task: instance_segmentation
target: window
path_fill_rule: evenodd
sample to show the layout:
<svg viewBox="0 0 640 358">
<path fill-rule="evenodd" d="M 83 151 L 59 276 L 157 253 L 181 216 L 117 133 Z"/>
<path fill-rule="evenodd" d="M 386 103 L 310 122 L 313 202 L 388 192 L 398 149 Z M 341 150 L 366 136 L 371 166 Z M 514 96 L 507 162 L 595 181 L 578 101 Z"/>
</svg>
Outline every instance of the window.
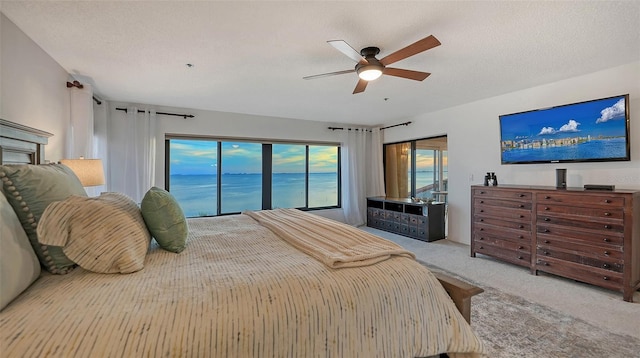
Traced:
<svg viewBox="0 0 640 358">
<path fill-rule="evenodd" d="M 390 144 L 386 144 L 384 149 L 385 179 L 386 193 L 388 197 L 406 198 L 412 197 L 430 200 L 446 201 L 448 186 L 448 169 L 447 136 Z"/>
<path fill-rule="evenodd" d="M 339 197 L 338 193 L 339 187 L 339 175 L 338 166 L 339 148 L 336 146 L 309 146 L 309 207 L 335 207 L 339 206 Z"/>
<path fill-rule="evenodd" d="M 178 201 L 187 217 L 210 216 L 217 214 L 217 198 L 218 194 L 217 185 L 217 146 L 218 142 L 203 140 L 193 140 L 173 139 L 166 143 L 169 143 L 168 150 L 170 161 L 165 167 L 169 174 L 165 181 L 171 184 L 171 193 Z"/>
<path fill-rule="evenodd" d="M 339 146 L 335 144 L 268 143 L 244 141 L 217 141 L 209 139 L 173 138 L 166 138 L 166 156 L 167 161 L 165 179 L 166 187 L 174 196 L 181 206 L 187 217 L 208 216 L 237 213 L 247 210 L 255 210 L 277 208 L 290 208 L 311 209 L 339 207 L 340 197 Z"/>
<path fill-rule="evenodd" d="M 241 212 L 245 210 L 262 210 L 262 145 L 259 143 L 235 142 L 221 142 L 221 188 L 220 186 L 221 207 L 220 213 L 224 214 Z"/>
</svg>

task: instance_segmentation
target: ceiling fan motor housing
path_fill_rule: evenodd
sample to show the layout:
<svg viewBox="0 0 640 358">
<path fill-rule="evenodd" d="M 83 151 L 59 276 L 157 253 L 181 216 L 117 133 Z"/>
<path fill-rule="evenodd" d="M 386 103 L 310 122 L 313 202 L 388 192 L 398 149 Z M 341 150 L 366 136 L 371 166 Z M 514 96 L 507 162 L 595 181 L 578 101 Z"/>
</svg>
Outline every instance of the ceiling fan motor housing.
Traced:
<svg viewBox="0 0 640 358">
<path fill-rule="evenodd" d="M 361 63 L 356 64 L 355 69 L 358 75 L 363 79 L 367 79 L 366 74 L 364 77 L 360 74 L 367 71 L 376 71 L 377 75 L 372 78 L 367 80 L 372 80 L 378 78 L 384 69 L 384 65 L 375 57 L 380 51 L 380 49 L 376 47 L 366 47 L 361 50 L 360 54 L 366 59 L 367 63 Z"/>
</svg>

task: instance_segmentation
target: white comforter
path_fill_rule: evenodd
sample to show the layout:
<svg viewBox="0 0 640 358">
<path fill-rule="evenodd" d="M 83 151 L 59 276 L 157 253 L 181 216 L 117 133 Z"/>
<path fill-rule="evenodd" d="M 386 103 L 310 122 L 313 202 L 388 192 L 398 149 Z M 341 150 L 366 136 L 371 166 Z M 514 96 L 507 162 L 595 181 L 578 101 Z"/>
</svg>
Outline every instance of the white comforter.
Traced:
<svg viewBox="0 0 640 358">
<path fill-rule="evenodd" d="M 445 352 L 464 352 L 463 356 L 477 356 L 483 347 L 438 282 L 427 269 L 410 258 L 396 256 L 370 266 L 334 269 L 298 250 L 245 214 L 214 218 L 189 219 L 190 234 L 187 249 L 178 255 L 152 245 L 143 270 L 132 274 L 95 274 L 79 268 L 64 276 L 45 274 L 0 313 L 0 352 L 3 357 L 346 357 L 420 357 Z"/>
</svg>

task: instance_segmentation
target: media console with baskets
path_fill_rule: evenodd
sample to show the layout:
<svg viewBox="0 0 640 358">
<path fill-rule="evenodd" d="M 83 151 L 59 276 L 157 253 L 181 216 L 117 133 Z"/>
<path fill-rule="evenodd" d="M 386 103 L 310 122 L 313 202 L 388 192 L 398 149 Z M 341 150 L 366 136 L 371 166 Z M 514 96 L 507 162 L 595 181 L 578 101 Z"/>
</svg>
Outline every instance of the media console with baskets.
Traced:
<svg viewBox="0 0 640 358">
<path fill-rule="evenodd" d="M 501 185 L 493 187 L 476 185 L 471 187 L 472 223 L 471 257 L 482 254 L 529 268 L 534 275 L 541 271 L 622 292 L 624 301 L 632 302 L 634 292 L 640 288 L 640 191 L 626 190 L 600 191 L 580 188 L 558 189 L 554 187 Z"/>
<path fill-rule="evenodd" d="M 425 203 L 415 203 L 411 199 L 399 198 L 375 197 L 369 197 L 367 200 L 367 226 L 428 242 L 445 238 L 445 204 L 441 202 Z"/>
</svg>

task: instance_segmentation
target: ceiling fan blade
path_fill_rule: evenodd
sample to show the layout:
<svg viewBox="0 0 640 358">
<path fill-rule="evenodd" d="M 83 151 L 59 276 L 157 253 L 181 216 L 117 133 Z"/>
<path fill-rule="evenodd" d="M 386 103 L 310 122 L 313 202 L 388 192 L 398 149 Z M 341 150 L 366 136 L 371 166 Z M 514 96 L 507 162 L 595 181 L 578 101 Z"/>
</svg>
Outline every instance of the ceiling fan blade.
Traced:
<svg viewBox="0 0 640 358">
<path fill-rule="evenodd" d="M 441 43 L 432 35 L 429 36 L 395 52 L 387 56 L 379 61 L 385 66 L 396 62 L 419 53 L 440 45 Z"/>
<path fill-rule="evenodd" d="M 363 92 L 365 90 L 368 83 L 368 81 L 361 79 L 360 78 L 353 92 L 353 94 L 355 94 Z"/>
<path fill-rule="evenodd" d="M 355 69 L 351 69 L 353 70 L 346 70 L 333 72 L 315 75 L 314 75 L 303 77 L 305 80 L 321 78 L 326 77 L 343 74 L 351 73 L 355 72 Z"/>
<path fill-rule="evenodd" d="M 348 43 L 343 40 L 329 40 L 328 43 L 341 52 L 350 58 L 359 63 L 363 64 L 367 64 L 368 62 L 360 53 L 351 47 Z"/>
<path fill-rule="evenodd" d="M 418 81 L 422 81 L 428 77 L 430 73 L 423 72 L 403 69 L 393 68 L 386 67 L 383 72 L 384 74 Z"/>
</svg>

